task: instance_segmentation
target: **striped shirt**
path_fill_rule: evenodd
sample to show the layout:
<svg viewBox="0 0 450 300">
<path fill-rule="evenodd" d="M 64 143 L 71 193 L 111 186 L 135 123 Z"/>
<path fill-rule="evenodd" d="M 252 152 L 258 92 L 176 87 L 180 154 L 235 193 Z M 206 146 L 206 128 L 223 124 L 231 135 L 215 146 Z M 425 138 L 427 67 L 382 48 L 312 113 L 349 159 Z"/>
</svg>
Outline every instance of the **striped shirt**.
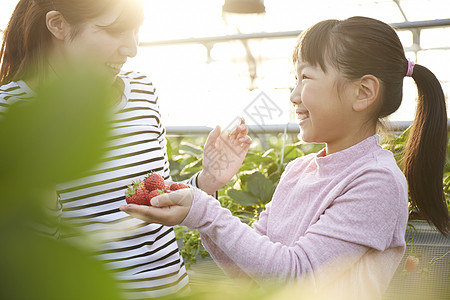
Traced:
<svg viewBox="0 0 450 300">
<path fill-rule="evenodd" d="M 84 232 L 88 232 L 91 239 L 98 242 L 93 246 L 96 256 L 105 262 L 105 266 L 114 272 L 125 297 L 129 299 L 142 299 L 158 297 L 188 290 L 188 279 L 185 267 L 178 248 L 173 228 L 157 224 L 150 224 L 134 218 L 119 210 L 119 206 L 126 203 L 124 193 L 128 185 L 153 171 L 162 175 L 166 180 L 170 180 L 168 159 L 166 151 L 165 129 L 160 122 L 159 101 L 152 83 L 147 77 L 135 72 L 122 72 L 118 74 L 125 84 L 122 100 L 115 108 L 114 120 L 107 147 L 107 153 L 98 166 L 82 178 L 58 185 L 57 190 L 62 209 L 61 219 L 80 227 Z M 23 81 L 19 81 L 0 86 L 0 115 L 4 114 L 9 105 L 16 101 L 32 97 L 34 93 Z M 77 240 L 79 233 L 60 232 L 60 238 L 70 240 Z"/>
</svg>

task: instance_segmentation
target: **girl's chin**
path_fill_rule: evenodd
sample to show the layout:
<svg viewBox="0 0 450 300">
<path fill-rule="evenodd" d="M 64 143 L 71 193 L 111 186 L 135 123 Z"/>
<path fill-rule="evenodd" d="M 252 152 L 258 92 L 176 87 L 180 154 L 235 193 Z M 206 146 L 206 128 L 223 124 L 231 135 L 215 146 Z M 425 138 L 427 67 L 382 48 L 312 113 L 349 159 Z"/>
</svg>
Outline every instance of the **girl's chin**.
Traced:
<svg viewBox="0 0 450 300">
<path fill-rule="evenodd" d="M 317 139 L 312 136 L 305 131 L 301 129 L 300 130 L 300 137 L 303 142 L 308 143 L 321 143 L 317 141 Z"/>
</svg>

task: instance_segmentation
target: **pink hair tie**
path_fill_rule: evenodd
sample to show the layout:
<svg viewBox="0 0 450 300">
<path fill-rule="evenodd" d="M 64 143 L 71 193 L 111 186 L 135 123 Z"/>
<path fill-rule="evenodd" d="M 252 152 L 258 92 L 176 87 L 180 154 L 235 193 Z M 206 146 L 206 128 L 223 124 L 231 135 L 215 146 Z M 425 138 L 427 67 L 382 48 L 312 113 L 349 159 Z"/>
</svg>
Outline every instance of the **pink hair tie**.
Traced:
<svg viewBox="0 0 450 300">
<path fill-rule="evenodd" d="M 415 64 L 415 62 L 409 59 L 407 59 L 408 63 L 408 68 L 405 76 L 412 77 L 413 71 Z"/>
</svg>

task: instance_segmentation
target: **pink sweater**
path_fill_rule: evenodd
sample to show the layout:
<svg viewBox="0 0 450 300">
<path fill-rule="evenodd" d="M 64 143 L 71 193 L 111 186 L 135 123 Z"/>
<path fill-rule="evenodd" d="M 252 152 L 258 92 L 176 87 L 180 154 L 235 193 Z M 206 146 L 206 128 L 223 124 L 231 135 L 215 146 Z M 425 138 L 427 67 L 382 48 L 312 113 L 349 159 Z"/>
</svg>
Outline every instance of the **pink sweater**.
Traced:
<svg viewBox="0 0 450 300">
<path fill-rule="evenodd" d="M 406 179 L 394 160 L 392 153 L 381 148 L 378 136 L 374 135 L 359 143 L 342 151 L 326 156 L 324 149 L 318 153 L 300 157 L 288 164 L 272 199 L 253 228 L 242 223 L 227 210 L 221 207 L 218 201 L 199 190 L 195 191 L 192 208 L 182 224 L 199 231 L 204 245 L 214 259 L 227 273 L 249 276 L 261 284 L 268 280 L 285 281 L 306 278 L 311 279 L 315 288 L 325 284 L 346 292 L 345 299 L 379 299 L 386 289 L 404 253 L 405 247 L 405 233 L 408 215 L 408 196 Z M 325 276 L 324 270 L 333 270 Z"/>
</svg>

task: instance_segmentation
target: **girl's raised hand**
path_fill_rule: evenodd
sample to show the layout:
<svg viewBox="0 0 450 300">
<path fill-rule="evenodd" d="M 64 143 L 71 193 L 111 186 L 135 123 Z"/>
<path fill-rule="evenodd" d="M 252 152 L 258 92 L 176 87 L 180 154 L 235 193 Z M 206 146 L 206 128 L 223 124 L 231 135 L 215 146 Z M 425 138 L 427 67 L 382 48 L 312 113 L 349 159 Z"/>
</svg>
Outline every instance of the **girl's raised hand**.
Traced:
<svg viewBox="0 0 450 300">
<path fill-rule="evenodd" d="M 192 188 L 185 188 L 187 189 L 182 189 L 154 197 L 151 201 L 152 206 L 138 205 L 132 204 L 122 205 L 119 209 L 134 217 L 149 223 L 157 223 L 170 226 L 176 225 L 180 223 L 184 220 L 188 213 L 192 204 L 194 192 Z"/>
<path fill-rule="evenodd" d="M 237 172 L 242 164 L 250 146 L 252 141 L 248 134 L 248 129 L 242 117 L 240 124 L 229 134 L 225 133 L 221 134 L 221 130 L 219 126 L 210 132 L 204 147 L 203 160 L 203 169 L 199 175 L 198 180 L 199 189 L 200 188 L 209 194 L 213 193 L 224 186 Z"/>
</svg>

